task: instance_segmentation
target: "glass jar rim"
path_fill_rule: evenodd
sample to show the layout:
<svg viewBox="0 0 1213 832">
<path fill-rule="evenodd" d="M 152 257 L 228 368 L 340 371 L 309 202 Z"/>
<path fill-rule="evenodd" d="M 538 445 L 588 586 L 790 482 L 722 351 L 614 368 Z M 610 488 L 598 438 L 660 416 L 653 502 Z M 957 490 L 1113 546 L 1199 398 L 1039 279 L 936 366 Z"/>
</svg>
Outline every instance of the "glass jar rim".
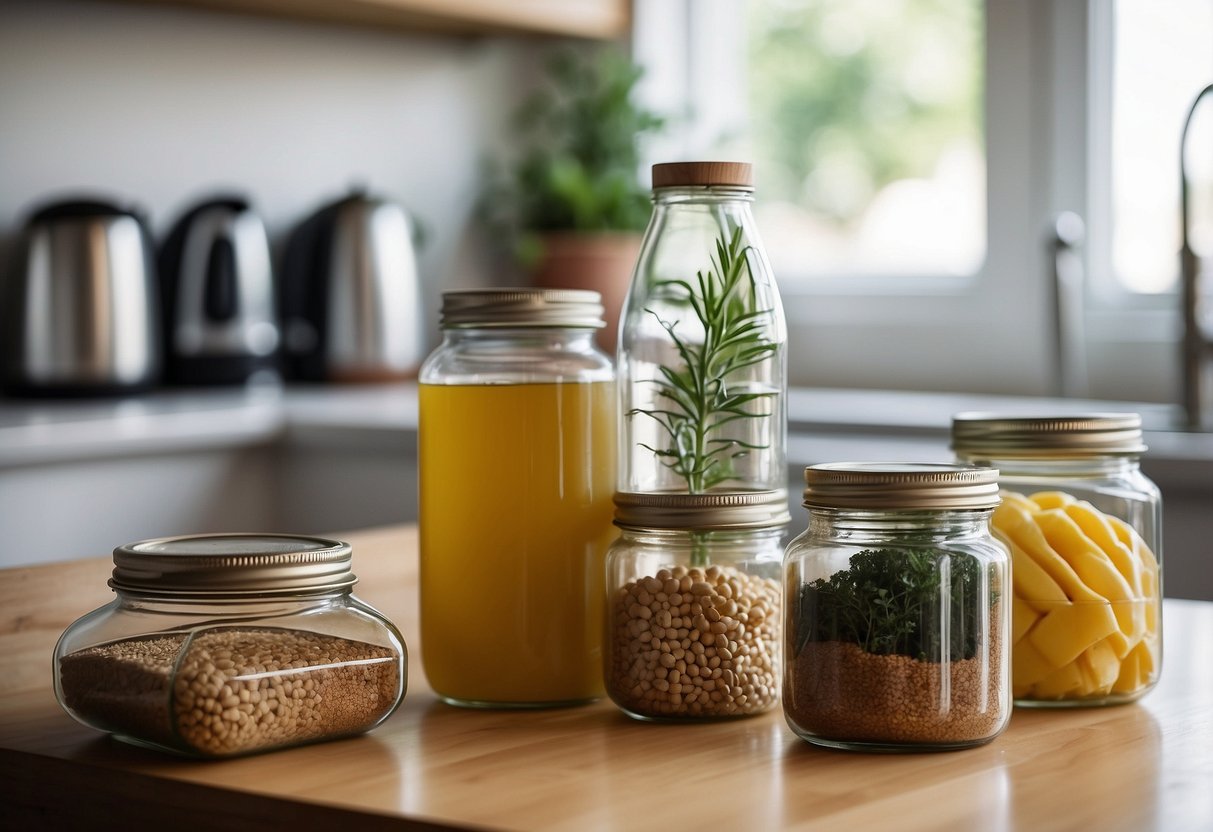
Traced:
<svg viewBox="0 0 1213 832">
<path fill-rule="evenodd" d="M 840 462 L 808 466 L 805 470 L 804 506 L 809 509 L 902 509 L 935 510 L 992 509 L 999 504 L 997 469 L 967 465 L 942 463 L 898 463 Z"/>
<path fill-rule="evenodd" d="M 299 535 L 221 533 L 155 538 L 119 546 L 113 551 L 114 569 L 108 585 L 118 593 L 163 597 L 181 596 L 213 598 L 324 594 L 351 588 L 358 580 L 352 571 L 352 547 L 343 541 Z"/>
<path fill-rule="evenodd" d="M 616 492 L 615 497 L 615 526 L 626 529 L 662 531 L 744 531 L 782 528 L 790 522 L 786 492 L 779 490 L 754 490 L 733 492 L 711 492 L 703 494 L 691 494 L 684 492 Z"/>
<path fill-rule="evenodd" d="M 518 288 L 452 290 L 443 293 L 440 326 L 444 329 L 505 328 L 569 328 L 598 329 L 605 326 L 604 309 L 600 292 L 590 290 L 538 288 L 522 287 Z"/>
<path fill-rule="evenodd" d="M 962 412 L 954 415 L 952 421 L 952 449 L 956 454 L 970 458 L 1040 459 L 1061 458 L 1083 458 L 1101 456 L 1138 456 L 1147 450 L 1143 437 L 1141 416 L 1136 413 L 1088 413 L 1054 416 L 1019 416 L 982 412 Z"/>
</svg>

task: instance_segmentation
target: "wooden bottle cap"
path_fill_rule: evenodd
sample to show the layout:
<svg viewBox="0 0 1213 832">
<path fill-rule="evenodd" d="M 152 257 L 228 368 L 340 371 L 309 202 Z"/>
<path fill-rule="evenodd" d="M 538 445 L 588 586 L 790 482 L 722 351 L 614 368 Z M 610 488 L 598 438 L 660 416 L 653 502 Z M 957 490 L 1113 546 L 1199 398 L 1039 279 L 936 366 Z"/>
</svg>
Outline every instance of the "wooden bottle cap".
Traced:
<svg viewBox="0 0 1213 832">
<path fill-rule="evenodd" d="M 688 186 L 727 186 L 749 188 L 754 188 L 753 167 L 751 163 L 737 162 L 676 162 L 655 164 L 652 168 L 652 188 Z"/>
</svg>

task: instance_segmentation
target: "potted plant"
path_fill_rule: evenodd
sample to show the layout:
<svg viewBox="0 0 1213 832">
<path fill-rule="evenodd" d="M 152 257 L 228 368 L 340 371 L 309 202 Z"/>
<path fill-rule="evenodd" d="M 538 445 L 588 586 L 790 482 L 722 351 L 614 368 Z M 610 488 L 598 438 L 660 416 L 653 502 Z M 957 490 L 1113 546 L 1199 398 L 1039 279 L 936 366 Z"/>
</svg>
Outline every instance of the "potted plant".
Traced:
<svg viewBox="0 0 1213 832">
<path fill-rule="evenodd" d="M 602 293 L 608 327 L 599 334 L 598 343 L 609 353 L 614 354 L 617 322 L 650 210 L 648 190 L 639 183 L 638 137 L 661 128 L 663 119 L 633 102 L 633 91 L 643 71 L 614 49 L 586 55 L 561 50 L 547 62 L 542 86 L 523 102 L 514 117 L 522 147 L 508 174 L 494 178 L 483 201 L 489 222 L 504 231 L 535 286 L 591 289 Z"/>
</svg>

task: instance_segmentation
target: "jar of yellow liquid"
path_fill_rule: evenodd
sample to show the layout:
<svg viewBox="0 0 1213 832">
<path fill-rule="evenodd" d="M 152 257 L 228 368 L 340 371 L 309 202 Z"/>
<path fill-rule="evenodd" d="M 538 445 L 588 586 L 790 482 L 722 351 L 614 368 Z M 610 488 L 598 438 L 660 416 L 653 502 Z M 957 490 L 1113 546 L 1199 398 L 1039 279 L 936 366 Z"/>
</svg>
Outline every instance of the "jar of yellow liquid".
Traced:
<svg viewBox="0 0 1213 832">
<path fill-rule="evenodd" d="M 603 309 L 597 292 L 551 289 L 494 289 L 445 292 L 442 311 L 443 343 L 423 364 L 420 376 L 420 616 L 422 664 L 431 687 L 449 704 L 474 707 L 544 707 L 586 702 L 603 696 L 601 647 L 606 549 L 611 544 L 616 462 L 616 401 L 612 362 L 594 347 L 593 334 L 602 324 Z"/>
</svg>

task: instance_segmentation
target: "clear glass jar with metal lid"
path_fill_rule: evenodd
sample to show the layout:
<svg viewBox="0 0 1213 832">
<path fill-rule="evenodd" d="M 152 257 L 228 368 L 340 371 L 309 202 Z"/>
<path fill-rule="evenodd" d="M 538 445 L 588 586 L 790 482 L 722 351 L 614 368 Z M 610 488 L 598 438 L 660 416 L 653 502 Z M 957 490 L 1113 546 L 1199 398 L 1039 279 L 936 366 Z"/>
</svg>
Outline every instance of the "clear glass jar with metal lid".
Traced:
<svg viewBox="0 0 1213 832">
<path fill-rule="evenodd" d="M 968 466 L 933 464 L 837 463 L 807 467 L 804 505 L 809 511 L 809 528 L 789 544 L 784 558 L 785 654 L 783 708 L 788 724 L 797 735 L 813 744 L 846 749 L 886 751 L 964 748 L 988 742 L 1004 730 L 1011 711 L 1009 553 L 989 532 L 989 518 L 998 501 L 997 471 Z"/>
<path fill-rule="evenodd" d="M 1156 685 L 1161 668 L 1162 508 L 1160 491 L 1140 470 L 1140 456 L 1145 451 L 1139 414 L 1116 413 L 1039 417 L 964 412 L 953 417 L 953 452 L 964 462 L 998 468 L 1004 500 L 993 516 L 993 532 L 1011 548 L 1013 561 L 1013 691 L 1017 705 L 1062 706 L 1116 704 L 1137 699 Z"/>
<path fill-rule="evenodd" d="M 616 456 L 616 402 L 611 360 L 594 348 L 593 333 L 603 325 L 600 298 L 597 292 L 548 289 L 492 289 L 444 293 L 442 314 L 443 344 L 425 361 L 420 374 L 420 616 L 423 664 L 431 687 L 448 703 L 476 707 L 537 707 L 581 703 L 601 697 L 602 585 L 606 550 L 615 533 L 611 525 Z"/>
<path fill-rule="evenodd" d="M 619 491 L 635 493 L 786 490 L 786 326 L 778 288 L 751 212 L 754 191 L 752 166 L 744 163 L 690 162 L 660 164 L 653 166 L 653 212 L 644 239 L 621 320 L 618 366 L 622 414 Z"/>
<path fill-rule="evenodd" d="M 354 596 L 351 546 L 339 541 L 301 536 L 216 534 L 146 540 L 114 549 L 113 601 L 75 621 L 62 635 L 53 654 L 56 699 L 75 720 L 130 742 L 197 757 L 228 757 L 367 732 L 387 718 L 405 695 L 408 653 L 399 631 L 386 617 Z"/>
<path fill-rule="evenodd" d="M 608 603 L 604 669 L 607 691 L 614 702 L 629 715 L 639 719 L 672 721 L 740 717 L 766 712 L 777 704 L 780 680 L 781 615 L 780 602 L 781 537 L 789 519 L 783 490 L 711 495 L 617 493 L 615 522 L 621 531 L 607 558 Z"/>
</svg>

